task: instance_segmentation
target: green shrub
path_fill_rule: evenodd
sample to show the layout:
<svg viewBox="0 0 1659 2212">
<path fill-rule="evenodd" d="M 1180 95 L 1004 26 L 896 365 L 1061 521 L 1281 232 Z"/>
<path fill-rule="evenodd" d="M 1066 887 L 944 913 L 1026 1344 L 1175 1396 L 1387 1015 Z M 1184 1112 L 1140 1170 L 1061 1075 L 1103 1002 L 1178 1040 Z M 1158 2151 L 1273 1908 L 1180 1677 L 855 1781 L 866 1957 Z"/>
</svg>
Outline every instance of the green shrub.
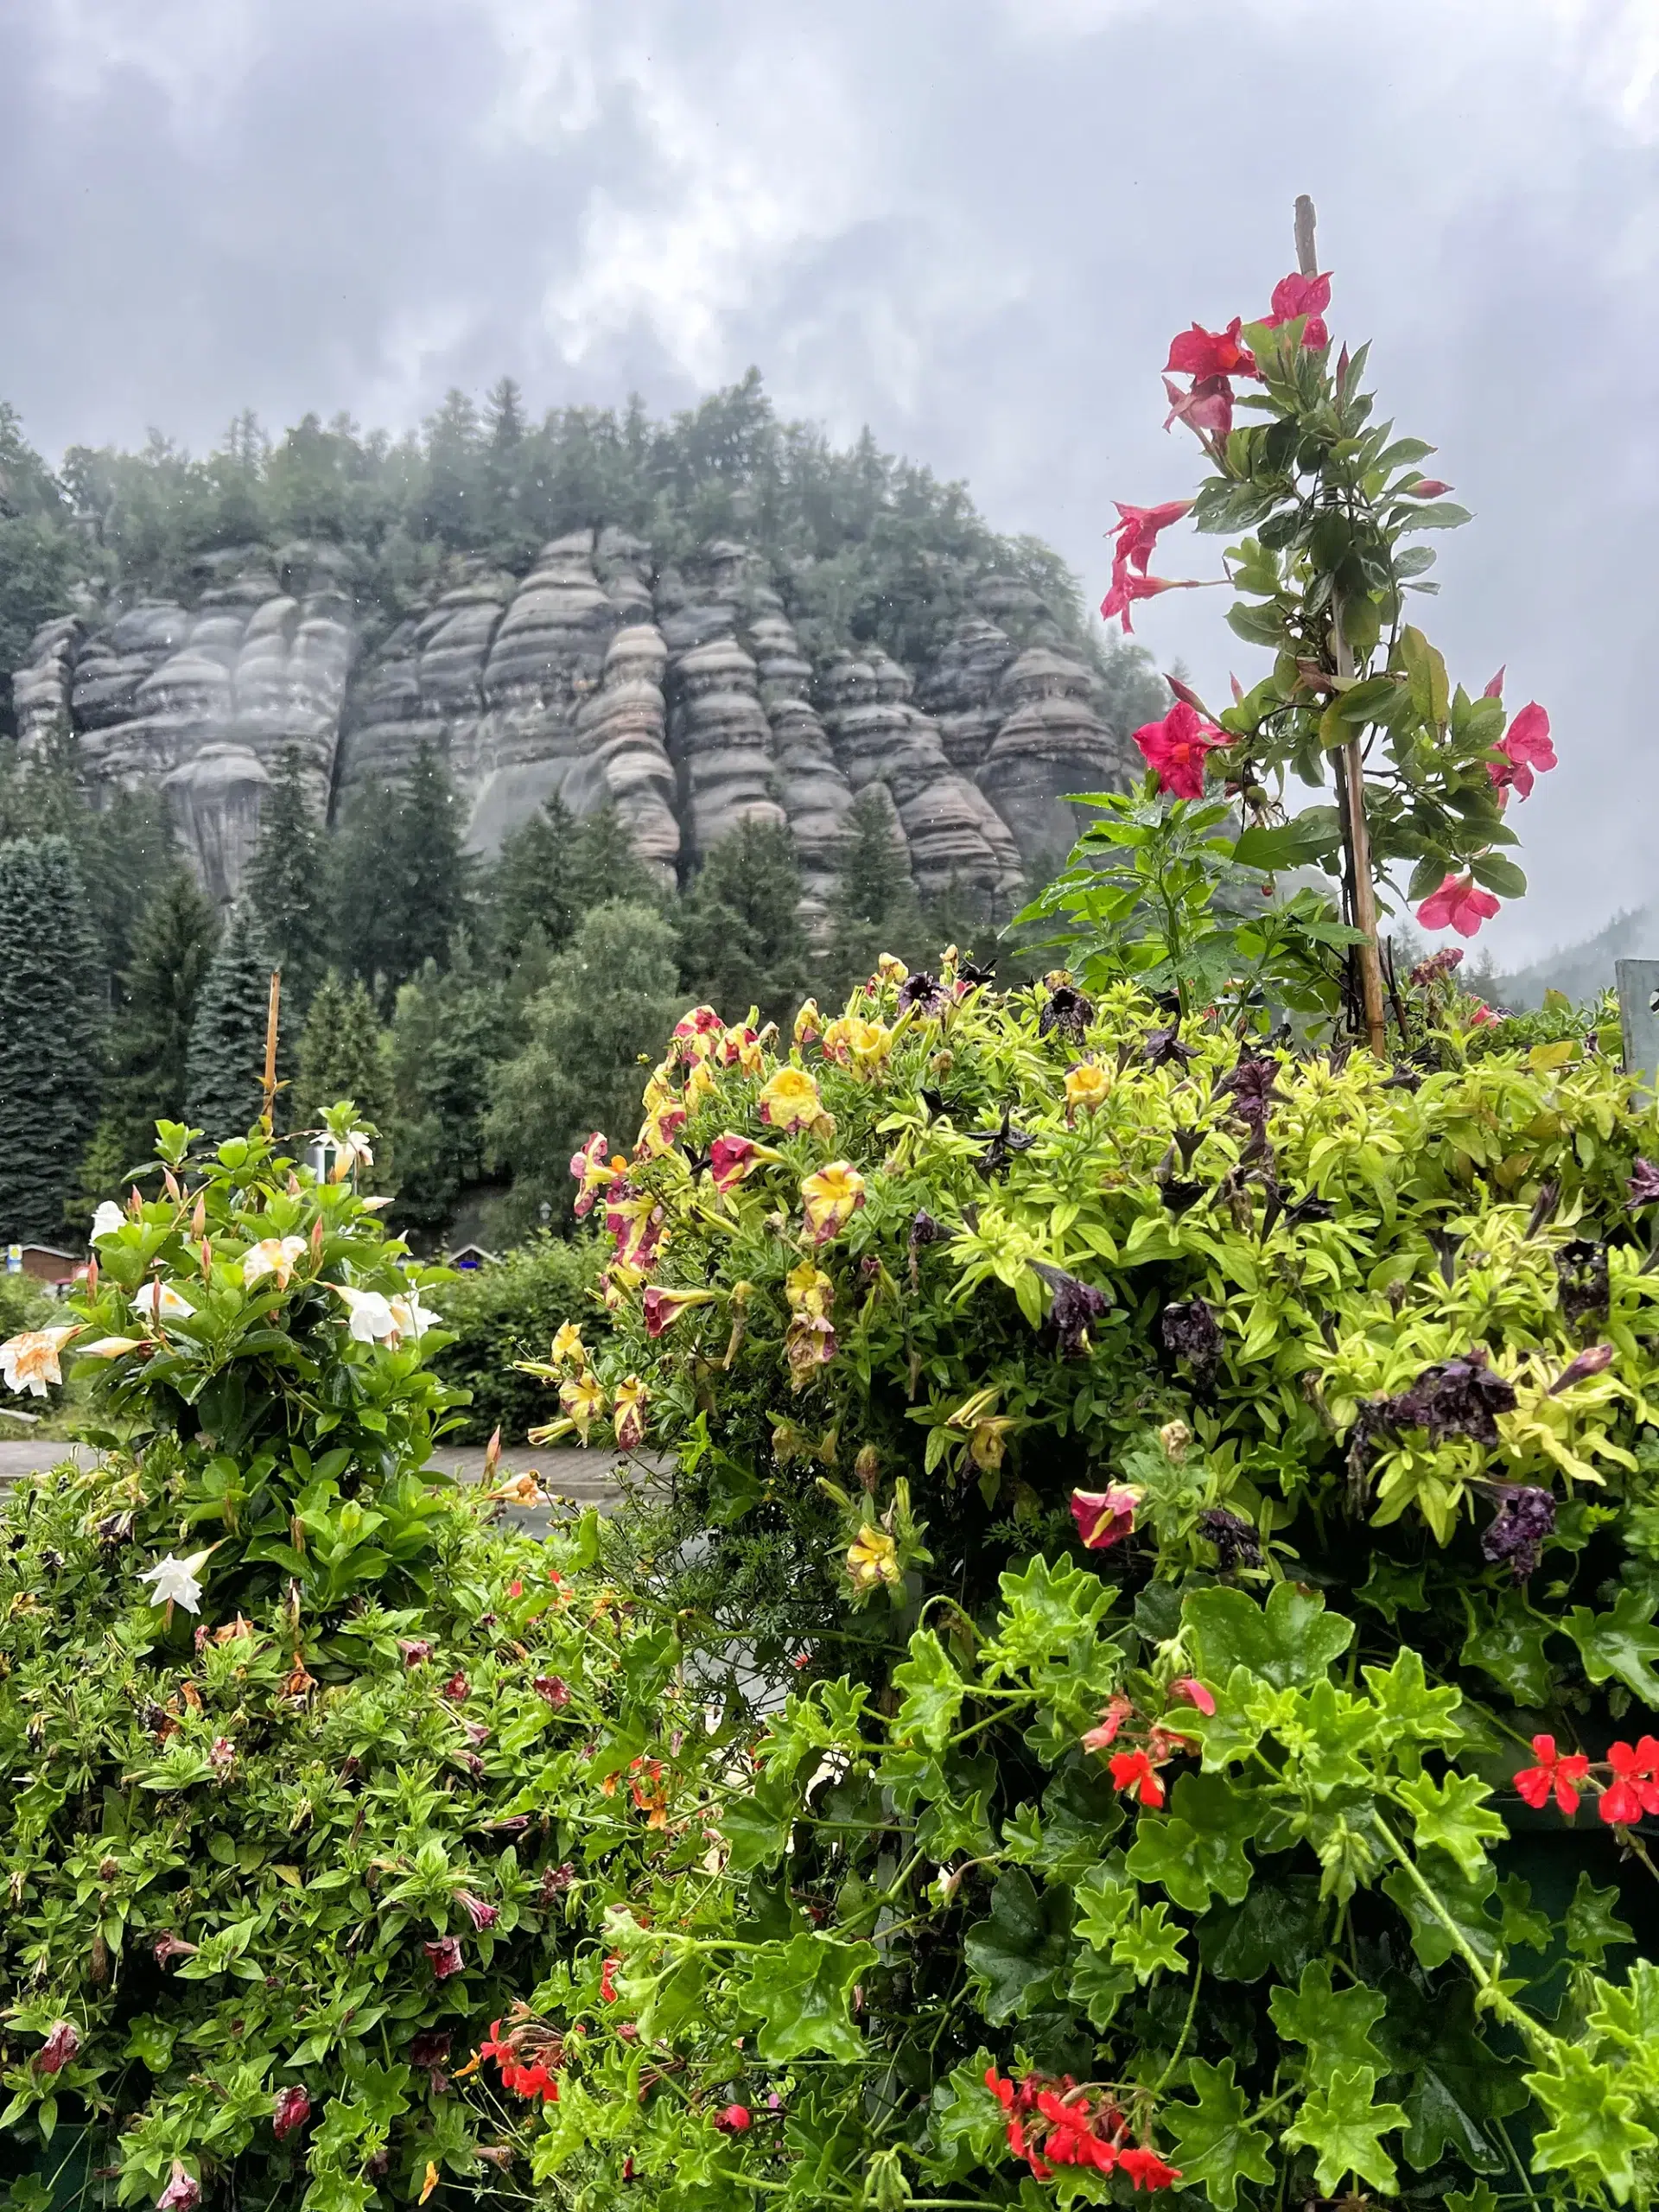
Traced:
<svg viewBox="0 0 1659 2212">
<path fill-rule="evenodd" d="M 9 1337 L 21 1331 L 41 1328 L 51 1319 L 55 1302 L 31 1277 L 21 1273 L 15 1274 L 0 1272 L 0 1334 Z"/>
<path fill-rule="evenodd" d="M 593 1518 L 542 1547 L 487 1524 L 493 1502 L 418 1478 L 450 1398 L 427 1362 L 445 1340 L 420 1304 L 431 1276 L 410 1267 L 349 1183 L 321 1186 L 256 1136 L 188 1162 L 182 1130 L 162 1127 L 168 1190 L 137 1218 L 101 1217 L 97 1287 L 60 1316 L 81 1335 L 13 1338 L 6 1351 L 47 1376 L 61 1359 L 92 1374 L 91 1427 L 108 1449 L 100 1467 L 18 1485 L 0 1529 L 0 1868 L 9 1886 L 0 1934 L 0 2177 L 16 2177 L 10 2202 L 40 2209 L 60 2174 L 95 2202 L 297 2205 L 327 2212 L 410 2202 L 447 2174 L 476 2191 L 508 2186 L 491 2149 L 499 2115 L 467 2104 L 450 2079 L 513 1998 L 575 1955 L 595 1869 L 652 1840 L 648 1810 L 617 1783 L 655 1726 L 677 1725 L 671 1639 L 585 1573 L 596 1541 Z"/>
<path fill-rule="evenodd" d="M 1643 1220 L 1659 1192 L 1659 1120 L 1600 1052 L 1468 1055 L 1460 1029 L 1421 1040 L 1446 1065 L 1395 1073 L 1361 1053 L 1291 1057 L 1211 1026 L 1177 1031 L 1128 984 L 1090 1007 L 1065 979 L 1005 997 L 889 974 L 788 1058 L 691 1016 L 647 1094 L 652 1116 L 624 1178 L 595 1160 L 586 1179 L 618 1237 L 616 1334 L 593 1359 L 566 1340 L 560 1396 L 566 1428 L 645 1422 L 678 1458 L 678 1554 L 658 1540 L 641 1588 L 674 1606 L 690 1677 L 749 1715 L 753 1766 L 692 1742 L 664 1751 L 662 1853 L 607 1922 L 613 2006 L 588 1973 L 551 1977 L 532 2004 L 562 2053 L 560 2097 L 530 2133 L 534 2173 L 559 2205 L 975 2207 L 1109 2200 L 1162 2182 L 1224 2212 L 1366 2192 L 1489 2212 L 1499 2199 L 1648 2198 L 1659 2170 L 1653 1871 L 1641 1824 L 1659 1797 L 1659 1742 L 1618 1749 L 1659 1707 L 1656 1298 Z M 1571 1830 L 1548 1795 L 1574 1777 L 1592 1802 Z"/>
<path fill-rule="evenodd" d="M 499 1261 L 448 1281 L 433 1295 L 454 1340 L 434 1355 L 433 1368 L 446 1383 L 471 1394 L 470 1403 L 458 1411 L 457 1434 L 483 1443 L 499 1426 L 505 1443 L 521 1443 L 529 1427 L 545 1418 L 546 1392 L 534 1379 L 518 1373 L 515 1363 L 545 1358 L 552 1338 L 564 1320 L 581 1320 L 590 1336 L 604 1333 L 608 1319 L 593 1300 L 605 1249 L 592 1236 L 567 1240 L 543 1234 L 507 1252 Z"/>
</svg>

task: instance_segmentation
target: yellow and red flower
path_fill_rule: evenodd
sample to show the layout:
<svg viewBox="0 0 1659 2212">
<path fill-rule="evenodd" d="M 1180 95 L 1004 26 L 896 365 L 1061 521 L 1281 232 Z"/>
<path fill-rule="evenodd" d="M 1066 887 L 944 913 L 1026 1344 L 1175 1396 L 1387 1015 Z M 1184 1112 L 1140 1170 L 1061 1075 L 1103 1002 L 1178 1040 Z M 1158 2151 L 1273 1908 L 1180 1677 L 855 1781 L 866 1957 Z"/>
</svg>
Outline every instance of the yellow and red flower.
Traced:
<svg viewBox="0 0 1659 2212">
<path fill-rule="evenodd" d="M 800 1186 L 807 1224 L 813 1233 L 814 1242 L 819 1244 L 836 1236 L 865 1201 L 865 1179 L 847 1161 L 833 1162 L 804 1179 Z"/>
<path fill-rule="evenodd" d="M 1093 1061 L 1084 1060 L 1068 1069 L 1065 1079 L 1065 1097 L 1069 1118 L 1079 1111 L 1094 1112 L 1103 1103 L 1109 1095 L 1110 1085 L 1105 1071 Z"/>
<path fill-rule="evenodd" d="M 621 1451 L 633 1451 L 643 1442 L 645 1433 L 645 1410 L 649 1393 L 638 1375 L 630 1374 L 617 1387 L 613 1397 L 612 1415 L 616 1445 Z"/>
<path fill-rule="evenodd" d="M 716 1301 L 717 1293 L 705 1289 L 677 1289 L 652 1284 L 645 1288 L 642 1301 L 647 1335 L 654 1340 L 658 1338 L 689 1309 Z"/>
<path fill-rule="evenodd" d="M 823 1111 L 817 1084 L 811 1075 L 790 1063 L 779 1067 L 759 1092 L 756 1107 L 763 1122 L 787 1135 L 817 1121 Z"/>
<path fill-rule="evenodd" d="M 846 1570 L 855 1592 L 866 1594 L 883 1586 L 896 1586 L 902 1579 L 894 1539 L 885 1531 L 865 1523 L 846 1554 Z"/>
</svg>

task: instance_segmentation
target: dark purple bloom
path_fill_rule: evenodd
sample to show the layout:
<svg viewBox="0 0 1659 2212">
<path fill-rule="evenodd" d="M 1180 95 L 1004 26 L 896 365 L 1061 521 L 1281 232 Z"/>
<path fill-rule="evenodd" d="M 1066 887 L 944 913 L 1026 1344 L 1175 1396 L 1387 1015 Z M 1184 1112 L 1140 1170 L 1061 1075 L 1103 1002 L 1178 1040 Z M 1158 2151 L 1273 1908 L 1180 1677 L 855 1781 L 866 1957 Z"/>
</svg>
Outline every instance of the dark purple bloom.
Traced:
<svg viewBox="0 0 1659 2212">
<path fill-rule="evenodd" d="M 548 1675 L 533 1678 L 532 1688 L 555 1710 L 562 1709 L 569 1703 L 571 1694 L 569 1686 L 561 1676 Z"/>
<path fill-rule="evenodd" d="M 1203 1296 L 1195 1296 L 1187 1301 L 1169 1303 L 1163 1308 L 1159 1323 L 1160 1340 L 1166 1351 L 1173 1357 L 1187 1360 L 1198 1387 L 1206 1391 L 1212 1387 L 1224 1346 L 1223 1334 L 1214 1313 Z"/>
<path fill-rule="evenodd" d="M 1095 1011 L 1093 1002 L 1073 985 L 1064 982 L 1054 984 L 1039 1017 L 1039 1037 L 1046 1037 L 1055 1032 L 1074 1042 L 1081 1042 Z"/>
<path fill-rule="evenodd" d="M 1451 1359 L 1425 1370 L 1412 1386 L 1378 1409 L 1385 1426 L 1423 1427 L 1434 1445 L 1464 1436 L 1489 1448 L 1500 1442 L 1495 1416 L 1515 1410 L 1516 1400 L 1511 1383 L 1490 1368 L 1484 1351 L 1476 1347 L 1466 1356 Z"/>
<path fill-rule="evenodd" d="M 1555 1254 L 1561 1307 L 1568 1322 L 1574 1325 L 1607 1319 L 1609 1308 L 1609 1262 L 1606 1244 L 1585 1239 L 1573 1239 Z"/>
<path fill-rule="evenodd" d="M 1539 1234 L 1553 1216 L 1559 1202 L 1560 1187 L 1557 1182 L 1545 1182 L 1540 1187 L 1523 1235 L 1529 1240 Z"/>
<path fill-rule="evenodd" d="M 1173 1065 L 1185 1067 L 1197 1057 L 1195 1048 L 1187 1046 L 1180 1041 L 1177 1026 L 1151 1030 L 1143 1045 L 1143 1057 L 1148 1065 L 1154 1067 Z"/>
<path fill-rule="evenodd" d="M 1426 1233 L 1428 1241 L 1435 1252 L 1443 1281 L 1449 1289 L 1455 1281 L 1458 1255 L 1466 1236 L 1440 1229 L 1430 1229 Z"/>
<path fill-rule="evenodd" d="M 950 1232 L 925 1210 L 918 1211 L 912 1222 L 908 1240 L 909 1249 L 912 1255 L 920 1249 L 947 1239 Z"/>
<path fill-rule="evenodd" d="M 975 1163 L 977 1173 L 986 1180 L 1007 1171 L 1014 1155 L 1030 1148 L 1036 1141 L 1034 1135 L 1015 1128 L 1011 1123 L 1011 1109 L 1004 1107 L 997 1129 L 972 1133 L 972 1141 L 985 1147 L 982 1157 Z"/>
<path fill-rule="evenodd" d="M 130 1541 L 133 1535 L 136 1516 L 134 1511 L 113 1512 L 98 1521 L 95 1526 L 95 1533 L 100 1543 L 110 1545 L 122 1544 Z"/>
<path fill-rule="evenodd" d="M 152 1944 L 152 1953 L 158 1965 L 164 1972 L 175 1959 L 195 1955 L 199 1947 L 182 1940 L 169 1931 L 156 1936 Z"/>
<path fill-rule="evenodd" d="M 434 2029 L 423 2031 L 413 2038 L 409 2047 L 409 2058 L 413 2069 L 426 2074 L 430 2087 L 435 2094 L 446 2094 L 450 2085 L 443 2069 L 449 2063 L 453 2031 Z"/>
<path fill-rule="evenodd" d="M 1633 1172 L 1627 1186 L 1628 1210 L 1633 1212 L 1659 1202 L 1659 1168 L 1639 1155 L 1633 1163 Z"/>
<path fill-rule="evenodd" d="M 576 1872 L 572 1863 L 567 1861 L 560 1866 L 545 1869 L 543 1875 L 537 1901 L 544 1907 L 550 1905 L 555 1900 L 567 1893 L 575 1883 Z"/>
<path fill-rule="evenodd" d="M 1090 1350 L 1088 1331 L 1110 1310 L 1113 1300 L 1108 1294 L 1062 1269 L 1039 1262 L 1035 1269 L 1051 1288 L 1052 1299 L 1049 1319 L 1055 1330 L 1062 1356 L 1070 1358 L 1082 1356 Z"/>
<path fill-rule="evenodd" d="M 995 970 L 995 961 L 981 963 L 969 960 L 963 960 L 959 963 L 957 973 L 958 990 L 988 986 L 993 982 Z"/>
<path fill-rule="evenodd" d="M 1483 1556 L 1494 1564 L 1508 1561 L 1516 1582 L 1524 1580 L 1538 1566 L 1544 1541 L 1555 1530 L 1557 1503 L 1550 1492 L 1533 1485 L 1516 1485 L 1504 1488 L 1497 1514 L 1481 1535 Z"/>
<path fill-rule="evenodd" d="M 1178 1217 L 1188 1210 L 1205 1195 L 1205 1187 L 1202 1183 L 1168 1177 L 1160 1179 L 1160 1194 L 1164 1203 L 1172 1213 Z"/>
<path fill-rule="evenodd" d="M 1329 1221 L 1334 1217 L 1336 1210 L 1332 1203 L 1313 1193 L 1309 1193 L 1285 1206 L 1281 1217 L 1287 1227 L 1294 1227 Z"/>
<path fill-rule="evenodd" d="M 900 1013 L 914 1008 L 924 1016 L 933 1016 L 941 1013 L 950 1002 L 950 995 L 933 976 L 919 969 L 907 976 L 899 988 L 898 1004 Z"/>
<path fill-rule="evenodd" d="M 1216 1096 L 1231 1097 L 1234 1114 L 1251 1129 L 1253 1134 L 1264 1141 L 1269 1104 L 1282 1102 L 1285 1095 L 1275 1087 L 1281 1063 L 1272 1056 L 1242 1055 L 1235 1066 L 1216 1084 Z"/>
<path fill-rule="evenodd" d="M 1228 1572 L 1240 1566 L 1258 1567 L 1263 1562 L 1258 1534 L 1253 1524 L 1226 1509 L 1215 1507 L 1205 1510 L 1198 1516 L 1199 1529 L 1217 1548 L 1219 1567 Z"/>
<path fill-rule="evenodd" d="M 1577 1355 L 1551 1387 L 1548 1395 L 1554 1395 L 1583 1380 L 1602 1372 L 1611 1364 L 1615 1356 L 1615 1349 L 1611 1344 L 1601 1344 L 1586 1349 Z"/>
</svg>

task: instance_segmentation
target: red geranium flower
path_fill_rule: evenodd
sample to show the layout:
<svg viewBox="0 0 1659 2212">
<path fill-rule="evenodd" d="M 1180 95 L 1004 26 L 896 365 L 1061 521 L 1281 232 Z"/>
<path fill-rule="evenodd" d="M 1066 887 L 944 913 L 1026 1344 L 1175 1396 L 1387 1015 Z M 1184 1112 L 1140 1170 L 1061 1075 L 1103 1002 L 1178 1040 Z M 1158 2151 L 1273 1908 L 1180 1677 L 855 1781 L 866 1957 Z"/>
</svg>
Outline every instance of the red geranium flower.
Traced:
<svg viewBox="0 0 1659 2212">
<path fill-rule="evenodd" d="M 1173 340 L 1165 371 L 1189 374 L 1199 379 L 1235 375 L 1255 377 L 1258 372 L 1254 354 L 1240 340 L 1242 317 L 1235 316 L 1224 332 L 1210 332 L 1196 322 Z"/>
<path fill-rule="evenodd" d="M 1580 1788 L 1588 1772 L 1590 1762 L 1583 1754 L 1557 1754 L 1554 1735 L 1540 1734 L 1532 1738 L 1532 1748 L 1541 1764 L 1516 1773 L 1514 1784 L 1524 1802 L 1535 1809 L 1541 1808 L 1553 1793 L 1559 1809 L 1569 1817 L 1576 1813 L 1580 1801 Z"/>
<path fill-rule="evenodd" d="M 1115 1754 L 1109 1761 L 1109 1770 L 1114 1786 L 1121 1791 L 1135 1794 L 1141 1804 L 1157 1808 L 1166 1802 L 1166 1794 L 1160 1777 L 1145 1751 L 1130 1751 Z"/>
<path fill-rule="evenodd" d="M 1157 775 L 1160 791 L 1171 791 L 1179 798 L 1196 800 L 1204 797 L 1205 763 L 1209 752 L 1224 748 L 1230 741 L 1185 702 L 1179 699 L 1161 721 L 1142 726 L 1134 733 L 1134 741 Z"/>
<path fill-rule="evenodd" d="M 1630 1825 L 1645 1815 L 1659 1811 L 1659 1744 L 1652 1736 L 1643 1736 L 1635 1746 L 1618 1740 L 1608 1746 L 1607 1762 L 1616 1778 L 1601 1794 L 1597 1808 L 1601 1819 L 1609 1825 Z"/>
<path fill-rule="evenodd" d="M 615 1970 L 622 1962 L 620 1954 L 605 1958 L 602 1967 L 600 1991 L 601 1999 L 607 2003 L 614 2003 L 618 1998 L 613 1978 Z"/>
<path fill-rule="evenodd" d="M 1117 2153 L 1118 2168 L 1129 2176 L 1132 2185 L 1137 2190 L 1142 2187 L 1151 2190 L 1172 2185 L 1181 2178 L 1180 2171 L 1169 2166 L 1151 2150 L 1145 2148 L 1131 2148 Z"/>
<path fill-rule="evenodd" d="M 1206 1716 L 1213 1715 L 1217 1708 L 1214 1694 L 1201 1682 L 1192 1676 L 1185 1676 L 1173 1680 L 1169 1686 L 1170 1697 L 1188 1703 Z"/>
<path fill-rule="evenodd" d="M 1495 896 L 1476 887 L 1471 877 L 1447 874 L 1438 889 L 1423 900 L 1417 911 L 1417 918 L 1423 928 L 1436 930 L 1451 927 L 1465 937 L 1473 937 L 1484 921 L 1497 914 L 1501 904 Z"/>
<path fill-rule="evenodd" d="M 1270 314 L 1262 319 L 1265 326 L 1273 329 L 1301 317 L 1306 317 L 1301 341 L 1303 347 L 1321 348 L 1329 344 L 1328 331 L 1322 316 L 1330 302 L 1332 276 L 1327 272 L 1310 277 L 1296 273 L 1287 276 L 1274 289 Z"/>
</svg>

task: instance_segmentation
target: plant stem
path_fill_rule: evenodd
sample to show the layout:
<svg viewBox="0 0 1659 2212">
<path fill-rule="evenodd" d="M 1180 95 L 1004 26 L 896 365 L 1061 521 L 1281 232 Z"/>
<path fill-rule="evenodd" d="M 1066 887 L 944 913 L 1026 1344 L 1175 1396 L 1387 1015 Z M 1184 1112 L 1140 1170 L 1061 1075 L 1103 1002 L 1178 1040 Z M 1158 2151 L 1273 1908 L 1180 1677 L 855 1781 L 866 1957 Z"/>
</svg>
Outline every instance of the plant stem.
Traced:
<svg viewBox="0 0 1659 2212">
<path fill-rule="evenodd" d="M 1363 941 L 1355 948 L 1360 982 L 1363 1024 L 1369 1049 L 1380 1060 L 1387 1058 L 1383 982 L 1377 939 L 1377 920 L 1370 843 L 1363 803 L 1363 761 L 1358 732 L 1343 745 L 1338 758 L 1343 826 L 1351 876 L 1354 926 L 1363 932 Z M 1309 195 L 1299 195 L 1295 208 L 1295 238 L 1300 274 L 1310 279 L 1318 274 L 1315 207 Z M 1331 640 L 1336 675 L 1351 680 L 1355 673 L 1351 652 L 1344 633 L 1340 598 L 1333 590 L 1330 604 Z"/>
<path fill-rule="evenodd" d="M 1155 2096 L 1161 2093 L 1178 2063 L 1192 2026 L 1202 1978 L 1202 1967 L 1200 1963 L 1195 1969 L 1191 1997 L 1178 2043 L 1151 2093 Z"/>
</svg>

